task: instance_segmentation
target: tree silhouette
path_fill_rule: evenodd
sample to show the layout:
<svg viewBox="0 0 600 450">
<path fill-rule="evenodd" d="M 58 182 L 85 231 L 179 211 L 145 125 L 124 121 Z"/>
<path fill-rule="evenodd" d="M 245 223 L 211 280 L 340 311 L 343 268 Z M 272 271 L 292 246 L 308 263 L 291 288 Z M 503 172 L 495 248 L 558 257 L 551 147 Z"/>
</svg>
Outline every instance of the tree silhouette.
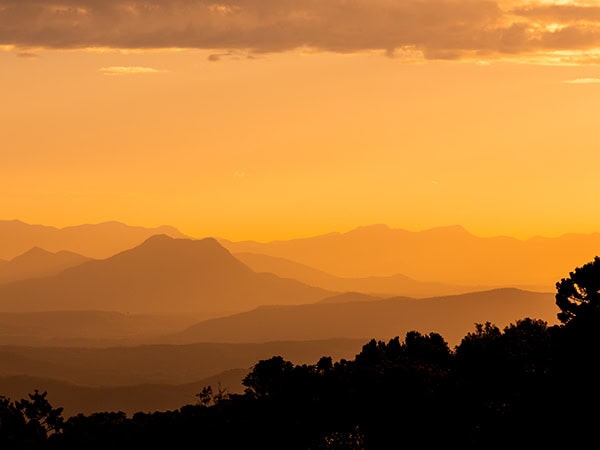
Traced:
<svg viewBox="0 0 600 450">
<path fill-rule="evenodd" d="M 195 395 L 198 399 L 199 404 L 205 407 L 215 405 L 229 397 L 229 395 L 226 388 L 222 388 L 220 382 L 218 384 L 217 392 L 215 393 L 210 385 L 204 387 L 200 392 Z"/>
<path fill-rule="evenodd" d="M 561 311 L 557 316 L 563 325 L 554 329 L 554 358 L 556 362 L 556 385 L 568 386 L 568 391 L 558 398 L 560 411 L 588 411 L 600 404 L 600 386 L 597 381 L 600 376 L 600 257 L 596 256 L 593 260 L 573 270 L 568 278 L 564 278 L 557 284 L 556 303 Z M 560 426 L 569 429 L 576 429 L 578 438 L 582 443 L 593 435 L 597 425 L 597 414 L 587 415 L 575 415 L 563 413 L 559 415 L 561 419 Z"/>
<path fill-rule="evenodd" d="M 246 388 L 246 393 L 258 398 L 274 396 L 282 392 L 284 384 L 284 378 L 293 370 L 293 364 L 285 360 L 280 356 L 275 356 L 266 360 L 261 360 L 254 366 L 252 371 L 245 377 L 242 383 Z"/>
<path fill-rule="evenodd" d="M 0 395 L 0 448 L 20 449 L 26 447 L 25 442 L 29 441 L 29 431 L 24 417 L 21 412 L 9 398 Z"/>
<path fill-rule="evenodd" d="M 570 273 L 568 278 L 564 278 L 560 281 L 556 283 L 557 292 L 555 296 L 557 305 L 561 311 L 557 316 L 561 323 L 566 325 L 574 322 L 585 323 L 598 323 L 600 316 L 600 257 L 596 256 L 592 261 L 580 267 L 576 268 Z"/>
<path fill-rule="evenodd" d="M 64 424 L 62 413 L 63 408 L 53 408 L 46 398 L 47 393 L 35 390 L 33 394 L 28 394 L 29 399 L 23 399 L 14 402 L 5 396 L 0 396 L 0 448 L 13 450 L 22 449 L 32 450 L 44 448 L 49 436 L 53 436 L 61 432 Z"/>
<path fill-rule="evenodd" d="M 64 422 L 62 415 L 63 407 L 53 408 L 47 399 L 47 391 L 41 392 L 36 388 L 33 394 L 28 394 L 29 399 L 25 399 L 15 402 L 17 409 L 21 411 L 25 417 L 28 425 L 36 430 L 45 437 L 54 433 L 60 432 Z"/>
</svg>

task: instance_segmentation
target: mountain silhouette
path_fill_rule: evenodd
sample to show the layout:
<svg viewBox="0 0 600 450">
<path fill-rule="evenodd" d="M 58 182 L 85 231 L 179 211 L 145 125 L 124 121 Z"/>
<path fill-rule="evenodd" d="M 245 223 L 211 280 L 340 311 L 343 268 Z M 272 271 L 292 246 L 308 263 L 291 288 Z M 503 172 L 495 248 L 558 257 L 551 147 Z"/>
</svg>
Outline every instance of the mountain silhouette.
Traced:
<svg viewBox="0 0 600 450">
<path fill-rule="evenodd" d="M 505 288 L 459 295 L 427 298 L 428 299 L 394 298 L 376 301 L 372 300 L 340 303 L 323 303 L 306 305 L 261 307 L 253 310 L 229 316 L 203 321 L 171 337 L 172 342 L 259 342 L 277 340 L 327 339 L 337 337 L 369 339 L 373 338 L 386 340 L 413 330 L 423 333 L 438 332 L 452 345 L 456 345 L 468 333 L 474 331 L 475 323 L 492 322 L 500 328 L 525 317 L 544 320 L 551 324 L 557 323 L 556 315 L 558 311 L 552 293 L 539 293 L 510 288 Z"/>
<path fill-rule="evenodd" d="M 369 227 L 361 227 L 345 233 L 333 233 L 307 238 L 282 241 L 263 242 L 246 241 L 236 242 L 220 239 L 221 243 L 233 253 L 257 253 L 290 260 L 341 277 L 353 277 L 389 276 L 400 273 L 413 279 L 441 283 L 498 287 L 514 287 L 545 292 L 553 291 L 555 283 L 569 274 L 572 269 L 600 254 L 600 233 L 580 234 L 569 234 L 554 238 L 537 237 L 523 240 L 503 236 L 489 237 L 478 237 L 459 226 L 442 227 L 416 232 L 376 225 Z"/>
<path fill-rule="evenodd" d="M 0 220 L 0 259 L 11 259 L 22 254 L 33 247 L 39 247 L 51 252 L 66 250 L 97 259 L 102 259 L 138 245 L 151 236 L 158 234 L 165 234 L 177 238 L 183 238 L 187 237 L 172 226 L 164 226 L 152 228 L 132 226 L 115 221 L 104 222 L 97 224 L 85 224 L 61 228 L 27 223 L 17 220 Z"/>
<path fill-rule="evenodd" d="M 418 281 L 402 274 L 396 274 L 388 276 L 354 277 L 343 277 L 335 276 L 323 271 L 283 258 L 254 253 L 243 252 L 234 254 L 235 257 L 257 272 L 268 272 L 282 277 L 295 279 L 310 285 L 341 292 L 348 291 L 361 292 L 376 296 L 390 297 L 395 296 L 426 297 L 466 293 L 481 290 L 492 287 Z"/>
<path fill-rule="evenodd" d="M 333 294 L 332 292 L 306 285 L 295 280 L 283 279 L 271 274 L 257 274 L 235 258 L 214 239 L 176 239 L 163 235 L 157 235 L 149 238 L 138 246 L 102 260 L 92 260 L 66 270 L 55 276 L 0 285 L 0 312 L 21 312 L 71 310 L 95 310 L 114 311 L 134 314 L 171 313 L 236 312 L 268 304 L 294 304 L 311 303 Z"/>
<path fill-rule="evenodd" d="M 61 251 L 54 253 L 50 252 L 38 247 L 34 247 L 26 252 L 1 265 L 0 266 L 0 283 L 4 283 L 32 278 L 47 276 L 57 274 L 70 267 L 76 266 L 90 260 L 90 258 L 68 251 Z"/>
</svg>

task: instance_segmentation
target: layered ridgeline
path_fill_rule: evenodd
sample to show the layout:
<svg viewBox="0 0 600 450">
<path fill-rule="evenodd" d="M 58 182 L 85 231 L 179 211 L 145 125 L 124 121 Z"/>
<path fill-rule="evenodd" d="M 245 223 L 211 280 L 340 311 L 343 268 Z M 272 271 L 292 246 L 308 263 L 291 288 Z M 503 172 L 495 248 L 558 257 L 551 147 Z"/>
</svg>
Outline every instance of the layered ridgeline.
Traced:
<svg viewBox="0 0 600 450">
<path fill-rule="evenodd" d="M 13 398 L 22 398 L 35 389 L 46 390 L 51 400 L 65 408 L 65 416 L 102 411 L 123 411 L 129 414 L 139 411 L 150 411 L 175 409 L 185 404 L 197 403 L 196 395 L 206 386 L 225 389 L 229 392 L 239 392 L 243 391 L 242 380 L 257 361 L 279 355 L 298 364 L 314 364 L 322 355 L 328 355 L 337 360 L 342 358 L 351 359 L 359 352 L 364 342 L 360 340 L 335 339 L 317 341 L 234 344 L 208 343 L 189 345 L 162 345 L 103 348 L 79 348 L 0 346 L 0 377 L 1 395 Z"/>
<path fill-rule="evenodd" d="M 78 310 L 102 310 L 136 314 L 225 312 L 233 312 L 251 309 L 260 305 L 313 303 L 331 294 L 330 291 L 306 285 L 300 282 L 264 273 L 258 274 L 236 259 L 214 239 L 175 239 L 162 234 L 149 238 L 140 245 L 105 259 L 89 261 L 53 276 L 16 282 L 0 285 L 0 312 L 20 312 Z"/>
<path fill-rule="evenodd" d="M 243 253 L 260 254 L 290 260 L 339 277 L 386 277 L 399 274 L 421 281 L 432 281 L 436 283 L 494 287 L 515 287 L 546 292 L 554 291 L 554 284 L 566 275 L 576 266 L 600 253 L 600 233 L 582 234 L 569 234 L 554 238 L 539 237 L 523 240 L 507 237 L 476 237 L 460 226 L 439 228 L 416 232 L 390 228 L 384 225 L 357 228 L 347 233 L 333 233 L 309 238 L 261 243 L 252 241 L 234 242 L 223 239 L 219 241 L 234 254 Z"/>
<path fill-rule="evenodd" d="M 419 281 L 402 274 L 398 274 L 387 276 L 349 277 L 336 276 L 328 273 L 288 259 L 261 254 L 243 252 L 234 254 L 235 257 L 257 272 L 268 272 L 283 277 L 296 279 L 307 284 L 331 290 L 345 292 L 360 292 L 379 296 L 388 297 L 400 295 L 414 297 L 425 297 L 465 293 L 483 290 L 492 286 L 450 284 L 431 281 Z"/>
<path fill-rule="evenodd" d="M 85 224 L 63 228 L 34 224 L 30 224 L 17 220 L 0 220 L 0 260 L 9 260 L 35 247 L 41 248 L 50 252 L 69 251 L 93 258 L 99 259 L 106 258 L 126 249 L 134 247 L 153 235 L 164 234 L 176 238 L 183 238 L 187 237 L 172 226 L 148 227 L 133 226 L 114 221 L 95 224 Z"/>
<path fill-rule="evenodd" d="M 375 338 L 385 340 L 404 335 L 407 331 L 418 331 L 424 334 L 435 332 L 441 334 L 451 346 L 457 345 L 466 334 L 473 331 L 475 324 L 489 322 L 502 327 L 526 317 L 545 321 L 549 324 L 556 324 L 558 310 L 552 293 L 531 292 L 512 288 L 506 288 L 465 294 L 420 299 L 408 298 L 379 299 L 361 294 L 348 294 L 338 295 L 315 304 L 280 306 L 265 306 L 230 316 L 205 320 L 169 337 L 163 337 L 163 341 L 183 343 L 192 342 L 257 342 L 285 340 L 327 339 L 338 337 L 365 339 Z"/>
<path fill-rule="evenodd" d="M 219 314 L 202 313 L 192 314 L 188 313 L 172 314 L 128 314 L 112 311 L 83 310 L 77 311 L 4 312 L 0 312 L 0 345 L 82 347 L 96 347 L 123 346 L 141 344 L 152 338 L 157 338 L 166 334 L 177 332 L 196 323 L 201 320 L 217 316 Z"/>
<path fill-rule="evenodd" d="M 68 268 L 79 265 L 92 259 L 73 252 L 67 251 L 50 252 L 38 247 L 34 247 L 26 252 L 10 260 L 0 264 L 0 284 L 16 281 L 53 275 L 57 274 Z"/>
</svg>

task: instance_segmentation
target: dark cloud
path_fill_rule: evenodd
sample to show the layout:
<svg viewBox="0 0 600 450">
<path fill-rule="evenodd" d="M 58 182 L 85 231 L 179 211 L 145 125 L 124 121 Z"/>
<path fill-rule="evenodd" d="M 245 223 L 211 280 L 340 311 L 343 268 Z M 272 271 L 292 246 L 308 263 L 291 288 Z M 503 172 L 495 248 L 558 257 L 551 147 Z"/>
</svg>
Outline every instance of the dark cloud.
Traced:
<svg viewBox="0 0 600 450">
<path fill-rule="evenodd" d="M 233 52 L 223 52 L 219 53 L 212 53 L 208 55 L 207 59 L 211 62 L 216 62 L 220 61 L 225 58 L 232 58 L 239 59 L 239 56 L 235 55 L 235 53 Z"/>
<path fill-rule="evenodd" d="M 223 50 L 246 50 L 254 53 L 283 51 L 301 47 L 338 52 L 352 52 L 375 49 L 396 55 L 398 49 L 412 49 L 420 52 L 427 58 L 457 59 L 467 57 L 489 57 L 506 54 L 528 54 L 541 51 L 593 49 L 600 46 L 600 7 L 532 4 L 505 10 L 495 0 L 232 0 L 226 1 L 190 0 L 60 0 L 53 2 L 42 0 L 0 0 L 0 44 L 28 48 L 76 48 L 99 47 L 126 48 L 196 48 L 217 50 L 211 60 L 219 59 Z M 562 24 L 558 27 L 546 28 L 547 23 Z"/>
</svg>

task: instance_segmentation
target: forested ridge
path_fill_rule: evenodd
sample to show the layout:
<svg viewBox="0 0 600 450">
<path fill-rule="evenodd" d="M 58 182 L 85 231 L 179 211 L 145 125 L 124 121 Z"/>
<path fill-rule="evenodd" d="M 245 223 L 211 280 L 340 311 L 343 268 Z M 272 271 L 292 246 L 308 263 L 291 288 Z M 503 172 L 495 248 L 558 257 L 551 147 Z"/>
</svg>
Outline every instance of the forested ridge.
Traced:
<svg viewBox="0 0 600 450">
<path fill-rule="evenodd" d="M 489 322 L 478 324 L 452 349 L 440 334 L 411 331 L 388 341 L 369 340 L 354 359 L 335 361 L 325 355 L 313 364 L 296 365 L 279 356 L 258 361 L 244 379 L 245 393 L 231 394 L 214 386 L 208 386 L 198 393 L 195 404 L 183 405 L 177 410 L 136 413 L 130 416 L 118 411 L 99 412 L 65 418 L 59 405 L 51 405 L 45 392 L 34 391 L 25 399 L 15 400 L 0 396 L 0 449 L 186 448 L 190 446 L 209 449 L 394 449 L 406 446 L 476 448 L 583 446 L 595 441 L 598 423 L 600 335 L 600 258 L 596 258 L 557 283 L 556 302 L 560 324 L 551 326 L 535 318 L 523 318 L 501 329 Z"/>
</svg>

